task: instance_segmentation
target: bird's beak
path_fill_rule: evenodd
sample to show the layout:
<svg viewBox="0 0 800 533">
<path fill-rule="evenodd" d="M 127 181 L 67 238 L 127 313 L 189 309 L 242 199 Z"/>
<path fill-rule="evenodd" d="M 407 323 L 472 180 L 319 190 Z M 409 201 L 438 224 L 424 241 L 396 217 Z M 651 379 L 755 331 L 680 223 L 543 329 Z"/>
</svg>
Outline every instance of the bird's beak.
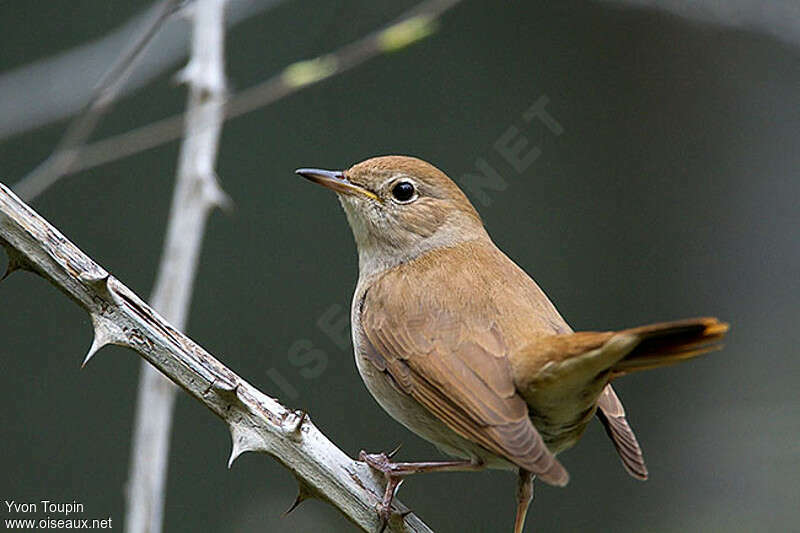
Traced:
<svg viewBox="0 0 800 533">
<path fill-rule="evenodd" d="M 308 168 L 296 169 L 295 173 L 306 178 L 311 181 L 330 189 L 338 193 L 350 195 L 364 196 L 373 200 L 379 200 L 378 196 L 370 190 L 349 181 L 345 176 L 343 171 L 336 171 Z"/>
</svg>

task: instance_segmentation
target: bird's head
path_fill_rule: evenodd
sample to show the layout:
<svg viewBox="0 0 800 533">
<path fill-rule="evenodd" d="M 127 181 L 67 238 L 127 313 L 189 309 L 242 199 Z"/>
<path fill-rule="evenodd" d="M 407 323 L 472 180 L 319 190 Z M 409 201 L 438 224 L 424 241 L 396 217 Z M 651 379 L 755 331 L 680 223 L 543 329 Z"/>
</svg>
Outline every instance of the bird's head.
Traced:
<svg viewBox="0 0 800 533">
<path fill-rule="evenodd" d="M 343 171 L 335 171 L 305 168 L 295 171 L 300 175 L 337 193 L 353 232 L 359 253 L 359 264 L 362 275 L 384 270 L 413 259 L 431 249 L 450 246 L 471 240 L 488 237 L 478 214 L 465 195 L 454 182 L 436 167 L 420 159 L 404 156 L 384 156 L 368 159 Z"/>
</svg>

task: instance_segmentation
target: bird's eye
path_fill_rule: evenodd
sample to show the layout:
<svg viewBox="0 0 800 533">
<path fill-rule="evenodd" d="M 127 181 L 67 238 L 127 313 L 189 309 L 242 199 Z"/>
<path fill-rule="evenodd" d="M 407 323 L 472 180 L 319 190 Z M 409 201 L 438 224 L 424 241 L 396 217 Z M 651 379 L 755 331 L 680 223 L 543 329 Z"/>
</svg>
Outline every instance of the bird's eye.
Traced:
<svg viewBox="0 0 800 533">
<path fill-rule="evenodd" d="M 413 199 L 415 195 L 415 189 L 413 184 L 407 181 L 399 181 L 392 189 L 392 195 L 394 199 L 401 203 L 406 203 Z"/>
</svg>

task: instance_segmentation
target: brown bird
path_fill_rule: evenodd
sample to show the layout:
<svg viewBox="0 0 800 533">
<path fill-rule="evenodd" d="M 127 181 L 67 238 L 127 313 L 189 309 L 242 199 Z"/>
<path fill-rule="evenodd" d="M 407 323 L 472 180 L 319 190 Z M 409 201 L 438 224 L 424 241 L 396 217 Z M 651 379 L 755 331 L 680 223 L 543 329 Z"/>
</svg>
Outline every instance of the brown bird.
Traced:
<svg viewBox="0 0 800 533">
<path fill-rule="evenodd" d="M 646 479 L 648 474 L 639 445 L 610 382 L 627 373 L 674 364 L 714 349 L 729 326 L 713 318 L 696 318 L 615 331 L 574 333 L 533 279 L 496 247 L 484 228 L 480 217 L 461 189 L 440 170 L 417 158 L 387 155 L 367 160 L 344 171 L 300 169 L 295 172 L 336 192 L 345 211 L 358 248 L 359 277 L 351 307 L 351 325 L 357 368 L 371 394 L 392 417 L 457 460 L 415 463 L 391 462 L 391 455 L 361 453 L 359 458 L 384 474 L 388 485 L 378 508 L 385 528 L 395 491 L 405 476 L 421 471 L 451 471 L 493 468 L 518 470 L 517 507 L 514 533 L 522 531 L 531 496 L 534 476 L 556 487 L 566 485 L 569 475 L 555 455 L 576 444 L 594 415 L 603 423 L 627 471 L 636 479 Z"/>
</svg>

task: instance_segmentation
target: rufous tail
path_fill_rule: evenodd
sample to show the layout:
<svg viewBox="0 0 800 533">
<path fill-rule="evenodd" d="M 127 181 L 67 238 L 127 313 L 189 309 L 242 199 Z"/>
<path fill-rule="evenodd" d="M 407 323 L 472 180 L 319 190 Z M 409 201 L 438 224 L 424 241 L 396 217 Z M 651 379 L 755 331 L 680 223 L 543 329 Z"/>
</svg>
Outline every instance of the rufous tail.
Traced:
<svg viewBox="0 0 800 533">
<path fill-rule="evenodd" d="M 648 474 L 639 444 L 627 420 L 623 406 L 610 384 L 614 378 L 630 373 L 671 365 L 721 348 L 720 342 L 729 326 L 715 318 L 703 317 L 660 323 L 617 331 L 594 332 L 588 331 L 540 337 L 511 357 L 511 365 L 517 391 L 523 396 L 534 417 L 539 416 L 537 429 L 550 438 L 550 443 L 559 446 L 564 434 L 579 428 L 585 414 L 596 405 L 598 416 L 615 445 L 627 471 L 636 479 L 646 479 Z"/>
<path fill-rule="evenodd" d="M 612 366 L 612 376 L 619 376 L 638 371 L 652 369 L 677 363 L 721 348 L 720 341 L 729 328 L 728 324 L 711 317 L 698 318 L 659 323 L 623 330 L 616 333 L 634 335 L 640 339 L 639 343 L 622 359 Z"/>
</svg>

